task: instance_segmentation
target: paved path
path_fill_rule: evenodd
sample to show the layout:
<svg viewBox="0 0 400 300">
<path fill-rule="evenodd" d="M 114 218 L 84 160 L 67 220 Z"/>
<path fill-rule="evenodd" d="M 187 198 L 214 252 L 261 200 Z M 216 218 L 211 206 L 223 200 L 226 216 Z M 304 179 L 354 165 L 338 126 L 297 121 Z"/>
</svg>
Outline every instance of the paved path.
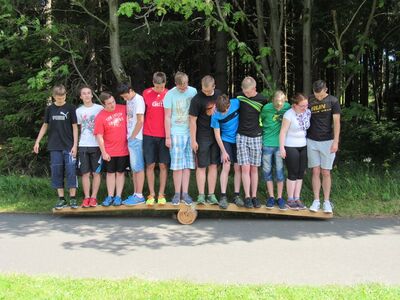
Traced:
<svg viewBox="0 0 400 300">
<path fill-rule="evenodd" d="M 198 218 L 194 224 L 189 226 L 180 225 L 170 217 L 145 218 L 141 217 L 60 217 L 49 215 L 0 214 L 0 273 L 11 272 L 34 274 L 44 274 L 68 276 L 120 278 L 134 276 L 147 279 L 180 279 L 199 282 L 240 283 L 338 284 L 352 284 L 364 282 L 379 282 L 389 284 L 400 284 L 400 219 L 334 219 L 327 221 L 260 218 Z"/>
</svg>

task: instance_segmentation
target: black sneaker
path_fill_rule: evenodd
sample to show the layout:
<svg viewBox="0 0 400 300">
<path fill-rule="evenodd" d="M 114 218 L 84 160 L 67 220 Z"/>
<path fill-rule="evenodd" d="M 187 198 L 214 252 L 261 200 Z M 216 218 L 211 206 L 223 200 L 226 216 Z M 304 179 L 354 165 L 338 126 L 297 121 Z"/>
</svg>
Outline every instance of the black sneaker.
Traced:
<svg viewBox="0 0 400 300">
<path fill-rule="evenodd" d="M 74 209 L 78 208 L 79 207 L 76 199 L 75 198 L 71 198 L 70 201 L 70 207 Z"/>
<path fill-rule="evenodd" d="M 219 203 L 219 207 L 222 209 L 227 209 L 228 205 L 228 200 L 226 196 L 221 196 L 218 205 Z"/>
<path fill-rule="evenodd" d="M 240 207 L 244 207 L 244 203 L 240 196 L 238 195 L 234 197 L 232 202 L 237 206 Z"/>
<path fill-rule="evenodd" d="M 261 203 L 259 199 L 255 197 L 252 198 L 252 203 L 254 208 L 259 208 L 261 207 Z"/>
<path fill-rule="evenodd" d="M 244 201 L 244 207 L 249 208 L 253 208 L 253 206 L 252 199 L 250 198 L 245 198 Z"/>
<path fill-rule="evenodd" d="M 55 206 L 55 209 L 62 209 L 67 206 L 67 201 L 64 199 L 59 199 Z"/>
</svg>

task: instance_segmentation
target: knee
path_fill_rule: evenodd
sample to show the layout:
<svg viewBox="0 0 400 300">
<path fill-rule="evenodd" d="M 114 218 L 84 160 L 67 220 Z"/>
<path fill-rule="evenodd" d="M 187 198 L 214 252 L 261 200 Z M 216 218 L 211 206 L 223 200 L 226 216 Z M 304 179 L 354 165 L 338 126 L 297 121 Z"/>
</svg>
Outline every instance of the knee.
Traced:
<svg viewBox="0 0 400 300">
<path fill-rule="evenodd" d="M 321 171 L 320 167 L 314 167 L 312 170 L 313 176 L 319 176 L 321 172 Z"/>
<path fill-rule="evenodd" d="M 322 169 L 321 173 L 324 178 L 329 178 L 330 176 L 330 170 Z"/>
<path fill-rule="evenodd" d="M 153 164 L 150 164 L 146 166 L 146 170 L 149 171 L 153 171 L 155 167 L 155 166 L 154 162 Z M 160 164 L 160 168 L 161 170 L 161 166 Z"/>
</svg>

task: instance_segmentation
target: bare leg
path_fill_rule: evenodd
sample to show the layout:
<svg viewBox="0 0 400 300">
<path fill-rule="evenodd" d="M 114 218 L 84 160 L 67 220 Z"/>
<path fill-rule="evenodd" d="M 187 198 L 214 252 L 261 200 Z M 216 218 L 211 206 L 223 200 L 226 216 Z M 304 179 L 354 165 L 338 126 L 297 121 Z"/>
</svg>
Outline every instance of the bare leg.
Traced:
<svg viewBox="0 0 400 300">
<path fill-rule="evenodd" d="M 99 173 L 93 173 L 92 190 L 91 198 L 97 198 L 97 196 L 99 189 L 101 181 L 101 174 Z"/>
<path fill-rule="evenodd" d="M 214 194 L 217 180 L 217 173 L 218 175 L 217 165 L 215 164 L 211 164 L 208 168 L 207 180 L 208 186 L 208 194 Z"/>
<path fill-rule="evenodd" d="M 330 170 L 325 169 L 321 169 L 322 177 L 322 185 L 324 197 L 324 200 L 330 200 L 331 184 L 331 175 Z"/>
<path fill-rule="evenodd" d="M 57 191 L 58 196 L 60 197 L 64 197 L 64 189 L 62 188 L 58 188 Z"/>
<path fill-rule="evenodd" d="M 250 168 L 251 184 L 251 196 L 253 197 L 257 197 L 258 181 L 258 167 L 256 166 L 252 166 L 251 164 Z"/>
<path fill-rule="evenodd" d="M 82 185 L 84 196 L 84 198 L 89 198 L 90 196 L 90 173 L 86 173 L 82 174 Z"/>
<path fill-rule="evenodd" d="M 289 200 L 289 198 L 294 199 L 294 193 L 296 182 L 295 180 L 291 180 L 287 179 L 286 184 L 286 186 L 288 198 Z"/>
<path fill-rule="evenodd" d="M 155 194 L 155 190 L 154 185 L 155 187 L 154 171 L 155 163 L 153 163 L 146 166 L 146 172 L 147 182 L 149 190 L 150 195 L 154 196 Z M 161 168 L 159 169 L 161 170 Z M 159 172 L 161 173 L 161 171 Z"/>
<path fill-rule="evenodd" d="M 302 185 L 303 180 L 301 179 L 297 179 L 295 183 L 294 196 L 296 198 L 300 198 Z"/>
<path fill-rule="evenodd" d="M 227 162 L 223 164 L 221 173 L 220 178 L 220 183 L 221 193 L 225 194 L 226 192 L 228 181 L 229 174 L 230 168 L 230 162 Z M 236 176 L 236 173 L 235 174 Z"/>
<path fill-rule="evenodd" d="M 135 193 L 140 194 L 142 194 L 143 190 L 145 174 L 144 175 L 144 170 L 137 172 L 134 174 L 136 184 L 135 187 Z"/>
<path fill-rule="evenodd" d="M 312 183 L 314 198 L 314 200 L 319 200 L 320 198 L 320 193 L 321 185 L 320 174 L 321 170 L 320 167 L 314 167 L 312 170 Z"/>
<path fill-rule="evenodd" d="M 114 195 L 115 188 L 116 182 L 116 173 L 107 173 L 106 178 L 106 183 L 108 195 L 109 196 L 113 197 Z"/>
<path fill-rule="evenodd" d="M 116 187 L 116 196 L 117 196 L 121 197 L 124 185 L 125 179 L 125 173 L 123 172 L 117 172 L 116 175 L 116 181 L 115 179 Z"/>
<path fill-rule="evenodd" d="M 241 170 L 240 166 L 236 163 L 234 163 L 234 191 L 235 193 L 239 193 L 240 192 L 241 176 Z"/>
<path fill-rule="evenodd" d="M 76 188 L 71 188 L 70 187 L 69 192 L 70 197 L 75 197 L 76 195 Z"/>
<path fill-rule="evenodd" d="M 196 170 L 196 180 L 199 194 L 205 194 L 205 190 L 206 172 L 206 168 L 199 168 L 199 166 Z"/>
<path fill-rule="evenodd" d="M 274 194 L 273 181 L 267 181 L 266 183 L 269 196 L 270 197 L 274 197 Z"/>
<path fill-rule="evenodd" d="M 185 169 L 183 170 L 182 183 L 182 192 L 184 193 L 188 193 L 190 178 L 190 169 Z"/>
<path fill-rule="evenodd" d="M 277 194 L 278 198 L 282 198 L 283 191 L 283 187 L 284 185 L 283 181 L 279 181 L 281 182 L 277 182 Z"/>
<path fill-rule="evenodd" d="M 159 164 L 160 171 L 160 175 L 159 190 L 159 195 L 164 195 L 165 191 L 166 184 L 168 173 L 167 165 L 162 163 Z"/>
<path fill-rule="evenodd" d="M 245 195 L 245 198 L 249 198 L 250 196 L 250 165 L 242 165 L 241 168 L 243 187 Z"/>
<path fill-rule="evenodd" d="M 176 193 L 180 194 L 181 192 L 182 184 L 182 180 L 183 170 L 174 170 L 173 173 L 173 177 L 175 192 Z"/>
</svg>

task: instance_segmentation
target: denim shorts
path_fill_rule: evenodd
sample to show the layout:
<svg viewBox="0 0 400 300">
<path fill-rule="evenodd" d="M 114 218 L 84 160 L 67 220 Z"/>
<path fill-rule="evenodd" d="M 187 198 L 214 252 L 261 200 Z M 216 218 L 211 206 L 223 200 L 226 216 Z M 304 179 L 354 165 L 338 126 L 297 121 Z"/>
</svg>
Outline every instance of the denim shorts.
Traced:
<svg viewBox="0 0 400 300">
<path fill-rule="evenodd" d="M 71 188 L 77 188 L 76 165 L 76 159 L 72 156 L 70 151 L 65 150 L 61 151 L 52 150 L 50 153 L 51 177 L 51 184 L 54 189 L 64 188 L 64 173 L 65 171 L 66 184 L 66 188 L 70 189 Z"/>
<path fill-rule="evenodd" d="M 284 181 L 285 178 L 284 173 L 284 169 L 283 160 L 280 154 L 280 152 L 279 147 L 273 147 L 263 146 L 263 154 L 262 158 L 263 162 L 262 166 L 263 168 L 263 173 L 265 181 L 271 181 L 273 180 L 272 171 L 275 166 L 275 177 L 276 181 L 280 182 Z"/>
<path fill-rule="evenodd" d="M 131 171 L 136 173 L 144 170 L 144 160 L 143 153 L 142 140 L 136 138 L 134 139 L 128 139 L 128 148 L 129 152 L 130 162 Z"/>
</svg>

